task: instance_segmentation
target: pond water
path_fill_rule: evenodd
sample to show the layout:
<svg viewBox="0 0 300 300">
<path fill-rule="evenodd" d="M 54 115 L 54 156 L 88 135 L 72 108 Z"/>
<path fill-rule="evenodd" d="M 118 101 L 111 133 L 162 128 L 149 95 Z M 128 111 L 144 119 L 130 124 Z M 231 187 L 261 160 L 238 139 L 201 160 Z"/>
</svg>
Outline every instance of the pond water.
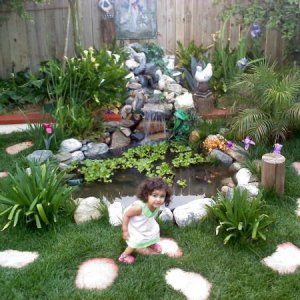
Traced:
<svg viewBox="0 0 300 300">
<path fill-rule="evenodd" d="M 212 166 L 206 163 L 187 168 L 181 168 L 177 170 L 174 180 L 173 195 L 169 208 L 171 209 L 196 199 L 204 195 L 207 197 L 211 197 L 215 195 L 217 191 L 221 189 L 222 185 L 221 181 L 225 178 L 231 177 L 233 174 L 228 171 L 228 166 L 224 165 Z M 127 207 L 131 203 L 136 200 L 135 194 L 137 186 L 146 178 L 145 176 L 134 169 L 116 172 L 112 180 L 112 183 L 102 183 L 98 182 L 90 183 L 85 183 L 75 190 L 73 194 L 74 198 L 82 197 L 83 198 L 91 196 L 99 198 L 105 198 L 111 202 L 117 201 L 121 202 L 123 207 Z M 185 188 L 181 188 L 175 183 L 179 179 L 186 179 L 187 185 Z"/>
</svg>

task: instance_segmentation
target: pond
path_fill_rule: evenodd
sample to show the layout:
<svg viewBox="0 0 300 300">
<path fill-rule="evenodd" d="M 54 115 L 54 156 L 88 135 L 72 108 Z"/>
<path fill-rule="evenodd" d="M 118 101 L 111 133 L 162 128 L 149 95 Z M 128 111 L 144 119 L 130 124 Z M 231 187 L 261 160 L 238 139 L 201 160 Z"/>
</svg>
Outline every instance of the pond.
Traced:
<svg viewBox="0 0 300 300">
<path fill-rule="evenodd" d="M 221 189 L 222 185 L 222 179 L 230 177 L 233 175 L 229 170 L 229 166 L 220 164 L 220 165 L 215 166 L 205 163 L 189 167 L 176 169 L 176 172 L 174 180 L 173 195 L 169 208 L 172 209 L 180 205 L 185 204 L 202 196 L 211 197 L 215 195 L 217 191 Z M 123 207 L 127 207 L 131 203 L 136 200 L 135 194 L 137 186 L 147 177 L 140 173 L 135 169 L 128 169 L 130 170 L 119 171 L 114 175 L 112 183 L 105 183 L 99 182 L 89 183 L 85 183 L 76 189 L 73 194 L 74 198 L 82 197 L 83 198 L 91 196 L 99 198 L 104 198 L 112 202 L 117 201 L 121 202 Z M 176 183 L 178 179 L 185 179 L 187 184 L 188 185 L 184 188 L 179 187 Z"/>
</svg>

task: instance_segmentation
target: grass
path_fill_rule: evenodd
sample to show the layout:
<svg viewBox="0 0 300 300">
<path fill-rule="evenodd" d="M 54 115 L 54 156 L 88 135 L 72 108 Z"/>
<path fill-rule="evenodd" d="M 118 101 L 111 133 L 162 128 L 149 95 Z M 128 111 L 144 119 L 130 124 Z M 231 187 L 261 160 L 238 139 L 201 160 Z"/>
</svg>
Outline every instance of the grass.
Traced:
<svg viewBox="0 0 300 300">
<path fill-rule="evenodd" d="M 279 275 L 259 262 L 265 257 L 271 255 L 279 244 L 289 241 L 300 247 L 300 222 L 295 215 L 296 199 L 299 195 L 300 176 L 295 176 L 295 172 L 289 166 L 290 162 L 300 159 L 300 155 L 296 148 L 300 149 L 300 138 L 298 137 L 284 145 L 284 153 L 287 157 L 287 165 L 285 195 L 282 199 L 271 193 L 267 193 L 268 213 L 273 217 L 274 222 L 270 227 L 266 242 L 261 241 L 250 245 L 232 244 L 224 246 L 222 237 L 215 236 L 215 224 L 208 219 L 201 223 L 197 223 L 185 228 L 179 228 L 171 224 L 161 224 L 161 236 L 175 238 L 184 253 L 183 257 L 174 259 L 161 255 L 150 257 L 138 255 L 134 265 L 119 265 L 119 276 L 111 288 L 101 291 L 86 291 L 75 289 L 74 284 L 77 269 L 82 262 L 89 258 L 100 257 L 112 258 L 116 261 L 125 245 L 121 238 L 121 229 L 112 227 L 103 219 L 76 226 L 70 218 L 62 219 L 57 225 L 39 230 L 32 228 L 15 228 L 0 232 L 0 251 L 10 249 L 28 251 L 38 251 L 40 255 L 38 260 L 24 268 L 20 269 L 0 268 L 1 299 L 142 299 L 186 299 L 166 284 L 164 277 L 167 270 L 178 267 L 186 271 L 196 272 L 201 274 L 213 284 L 210 299 L 299 299 L 300 289 L 299 281 L 300 269 L 293 274 L 285 275 Z M 2 165 L 9 171 L 14 171 L 14 162 L 22 160 L 22 155 L 14 156 L 13 160 L 2 151 L 6 146 L 23 140 L 24 135 L 19 133 L 0 137 L 0 157 Z"/>
</svg>

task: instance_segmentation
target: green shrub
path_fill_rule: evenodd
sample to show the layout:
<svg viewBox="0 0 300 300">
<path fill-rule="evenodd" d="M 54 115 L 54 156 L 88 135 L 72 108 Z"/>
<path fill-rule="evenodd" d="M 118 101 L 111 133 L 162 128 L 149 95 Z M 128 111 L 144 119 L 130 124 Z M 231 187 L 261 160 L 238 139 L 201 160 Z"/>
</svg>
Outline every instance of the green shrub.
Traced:
<svg viewBox="0 0 300 300">
<path fill-rule="evenodd" d="M 239 79 L 233 84 L 233 88 L 237 91 L 240 97 L 237 101 L 241 108 L 238 113 L 232 120 L 232 129 L 238 138 L 243 138 L 248 135 L 252 137 L 256 143 L 262 143 L 268 141 L 272 143 L 276 143 L 284 141 L 290 132 L 300 128 L 300 104 L 299 100 L 300 78 L 300 73 L 298 68 L 291 68 L 286 71 L 276 69 L 275 64 L 269 66 L 267 62 L 263 62 L 259 64 L 249 67 L 249 73 L 243 73 Z M 243 110 L 243 104 L 248 106 Z"/>
<path fill-rule="evenodd" d="M 266 241 L 266 234 L 265 236 L 266 227 L 272 222 L 267 214 L 262 213 L 263 207 L 262 195 L 249 200 L 246 189 L 242 192 L 234 188 L 233 199 L 226 197 L 221 193 L 218 194 L 216 203 L 212 206 L 207 208 L 210 212 L 220 224 L 216 227 L 216 232 L 217 236 L 221 232 L 225 233 L 224 244 L 226 244 L 231 240 L 240 240 L 245 241 L 262 239 Z"/>
<path fill-rule="evenodd" d="M 72 189 L 63 185 L 63 177 L 64 173 L 58 171 L 57 167 L 52 167 L 49 162 L 41 166 L 31 163 L 30 164 L 31 174 L 28 174 L 25 169 L 16 168 L 16 175 L 10 175 L 9 179 L 0 182 L 1 186 L 0 204 L 6 207 L 0 214 L 7 217 L 7 222 L 2 231 L 12 225 L 14 228 L 23 219 L 27 224 L 30 223 L 35 222 L 37 228 L 41 228 L 43 223 L 46 225 L 57 221 L 59 211 L 70 203 L 71 193 Z"/>
</svg>

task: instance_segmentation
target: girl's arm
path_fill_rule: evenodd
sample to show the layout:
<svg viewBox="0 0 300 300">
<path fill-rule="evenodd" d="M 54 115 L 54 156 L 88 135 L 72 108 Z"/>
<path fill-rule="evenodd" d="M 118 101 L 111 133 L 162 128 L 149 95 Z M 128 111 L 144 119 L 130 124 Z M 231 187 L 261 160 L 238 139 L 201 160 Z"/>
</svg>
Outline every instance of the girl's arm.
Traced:
<svg viewBox="0 0 300 300">
<path fill-rule="evenodd" d="M 140 215 L 142 211 L 142 208 L 139 206 L 135 205 L 133 206 L 127 210 L 123 217 L 123 222 L 122 226 L 123 234 L 123 239 L 126 240 L 128 239 L 128 224 L 129 220 L 131 217 Z"/>
</svg>

